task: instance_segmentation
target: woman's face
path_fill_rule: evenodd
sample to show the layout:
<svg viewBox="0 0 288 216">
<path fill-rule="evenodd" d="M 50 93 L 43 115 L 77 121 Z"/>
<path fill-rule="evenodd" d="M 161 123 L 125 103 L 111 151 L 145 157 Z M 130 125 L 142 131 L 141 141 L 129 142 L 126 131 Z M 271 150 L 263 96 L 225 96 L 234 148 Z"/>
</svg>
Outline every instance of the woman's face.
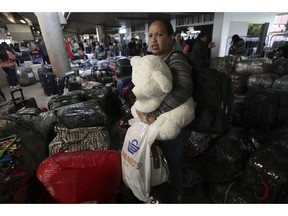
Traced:
<svg viewBox="0 0 288 216">
<path fill-rule="evenodd" d="M 172 44 L 172 37 L 171 35 L 169 36 L 165 27 L 160 21 L 155 21 L 150 25 L 148 35 L 148 44 L 150 48 L 152 53 L 158 56 L 165 56 L 169 54 L 172 49 L 171 42 Z"/>
<path fill-rule="evenodd" d="M 175 36 L 175 41 L 179 43 L 181 40 L 181 36 L 178 32 Z"/>
</svg>

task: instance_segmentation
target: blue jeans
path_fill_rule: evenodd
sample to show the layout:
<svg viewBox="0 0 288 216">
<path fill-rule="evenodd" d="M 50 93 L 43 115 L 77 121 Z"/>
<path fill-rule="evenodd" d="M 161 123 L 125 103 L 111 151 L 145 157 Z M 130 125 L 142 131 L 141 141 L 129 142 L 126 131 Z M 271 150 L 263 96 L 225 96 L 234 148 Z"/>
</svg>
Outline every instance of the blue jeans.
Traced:
<svg viewBox="0 0 288 216">
<path fill-rule="evenodd" d="M 176 199 L 182 192 L 182 183 L 183 179 L 182 164 L 182 160 L 183 150 L 185 142 L 187 142 L 189 138 L 190 132 L 189 128 L 186 125 L 186 127 L 182 129 L 180 133 L 175 139 L 171 140 L 167 140 L 159 142 L 159 146 L 163 152 L 164 155 L 168 163 L 168 165 L 170 173 L 170 183 L 172 187 L 172 196 Z"/>
<path fill-rule="evenodd" d="M 8 84 L 11 86 L 17 86 L 18 84 L 18 79 L 16 75 L 16 71 L 15 66 L 10 66 L 12 67 L 4 67 L 2 68 L 6 73 L 8 76 Z"/>
</svg>

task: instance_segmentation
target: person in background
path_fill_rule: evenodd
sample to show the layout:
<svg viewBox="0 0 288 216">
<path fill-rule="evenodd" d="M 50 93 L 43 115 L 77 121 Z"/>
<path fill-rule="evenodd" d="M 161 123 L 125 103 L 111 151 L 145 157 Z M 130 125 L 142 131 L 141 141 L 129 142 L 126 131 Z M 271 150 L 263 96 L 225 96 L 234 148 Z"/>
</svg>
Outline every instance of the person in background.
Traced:
<svg viewBox="0 0 288 216">
<path fill-rule="evenodd" d="M 18 67 L 20 66 L 21 56 L 22 58 L 22 53 L 19 48 L 19 43 L 14 43 L 13 49 L 12 50 L 12 54 L 16 57 L 15 62 L 16 62 Z"/>
<path fill-rule="evenodd" d="M 73 55 L 72 50 L 71 43 L 68 37 L 65 37 L 64 41 L 66 50 L 67 52 L 68 59 L 71 61 L 73 59 Z"/>
<path fill-rule="evenodd" d="M 196 41 L 192 49 L 192 51 L 189 59 L 191 62 L 191 63 L 195 68 L 200 67 L 209 67 L 210 53 L 210 49 L 216 46 L 214 42 L 208 42 L 208 37 L 207 33 L 202 32 L 197 36 Z"/>
<path fill-rule="evenodd" d="M 136 46 L 135 38 L 131 38 L 131 40 L 128 44 L 128 51 L 130 56 L 135 56 L 136 52 L 137 44 Z"/>
<path fill-rule="evenodd" d="M 160 56 L 163 60 L 167 60 L 167 63 L 173 75 L 173 86 L 171 91 L 170 91 L 157 109 L 150 113 L 143 113 L 136 111 L 140 120 L 149 124 L 152 124 L 160 115 L 173 109 L 184 103 L 192 94 L 193 87 L 191 73 L 191 68 L 185 56 L 180 53 L 173 50 L 173 46 L 174 32 L 171 23 L 167 20 L 162 20 L 158 19 L 151 22 L 149 26 L 148 39 L 148 45 L 153 55 Z M 162 150 L 167 160 L 170 174 L 170 189 L 168 192 L 170 196 L 170 202 L 174 202 L 178 203 L 181 202 L 182 192 L 182 183 L 183 179 L 182 166 L 182 159 L 184 144 L 188 139 L 190 131 L 188 127 L 184 127 L 176 138 L 172 140 L 159 141 L 159 146 Z"/>
<path fill-rule="evenodd" d="M 173 48 L 175 51 L 179 51 L 182 52 L 184 47 L 184 45 L 180 32 L 176 32 L 174 35 L 174 44 Z"/>
<path fill-rule="evenodd" d="M 286 41 L 284 45 L 280 47 L 276 50 L 277 54 L 277 57 L 282 58 L 282 57 L 284 58 L 288 58 L 288 41 Z"/>
<path fill-rule="evenodd" d="M 245 55 L 246 50 L 245 47 L 245 43 L 244 39 L 239 37 L 239 35 L 235 34 L 232 37 L 231 46 L 230 46 L 228 54 L 231 55 Z"/>
<path fill-rule="evenodd" d="M 18 83 L 18 79 L 16 75 L 16 69 L 14 63 L 14 62 L 16 58 L 11 52 L 7 51 L 5 45 L 2 43 L 0 46 L 0 66 L 8 76 L 8 82 L 10 86 L 10 88 L 15 88 L 19 87 Z"/>
<path fill-rule="evenodd" d="M 41 55 L 43 59 L 44 64 L 50 64 L 50 60 L 48 54 L 44 40 L 39 40 L 39 50 Z"/>
</svg>

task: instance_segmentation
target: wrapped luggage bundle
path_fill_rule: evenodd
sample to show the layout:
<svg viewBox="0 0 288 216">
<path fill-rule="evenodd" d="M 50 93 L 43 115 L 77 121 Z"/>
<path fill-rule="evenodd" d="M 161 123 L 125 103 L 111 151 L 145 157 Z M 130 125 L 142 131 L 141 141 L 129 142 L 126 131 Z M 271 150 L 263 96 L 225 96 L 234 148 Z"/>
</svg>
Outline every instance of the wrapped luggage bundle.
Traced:
<svg viewBox="0 0 288 216">
<path fill-rule="evenodd" d="M 84 97 L 83 95 L 84 91 L 80 90 L 69 91 L 66 95 L 59 95 L 51 97 L 48 102 L 47 106 L 49 110 L 53 110 L 59 107 L 61 107 L 67 105 L 78 103 L 84 101 Z"/>
<path fill-rule="evenodd" d="M 52 155 L 56 153 L 63 152 L 83 151 L 86 150 L 95 150 L 99 149 L 104 150 L 110 149 L 111 146 L 109 133 L 106 127 L 102 126 L 96 127 L 87 127 L 71 129 L 56 127 L 57 133 L 56 137 L 53 139 L 49 145 L 49 155 Z"/>
<path fill-rule="evenodd" d="M 269 132 L 264 135 L 262 145 L 252 154 L 240 178 L 244 189 L 251 191 L 258 202 L 263 203 L 288 203 L 288 176 L 287 172 L 288 166 L 287 160 L 288 156 L 288 148 L 287 144 L 288 138 L 288 131 L 287 127 L 282 127 L 284 128 L 274 130 Z"/>
<path fill-rule="evenodd" d="M 255 88 L 261 89 L 266 88 L 270 88 L 274 85 L 273 84 L 277 77 L 278 76 L 272 73 L 262 73 L 260 74 L 254 74 L 249 76 L 247 80 L 247 87 L 248 89 Z"/>
<path fill-rule="evenodd" d="M 230 56 L 218 57 L 212 58 L 210 62 L 210 68 L 213 68 L 219 71 L 219 72 L 224 73 L 229 76 L 232 73 L 234 65 L 234 57 L 232 55 L 228 55 Z"/>
<path fill-rule="evenodd" d="M 223 135 L 213 142 L 211 142 L 210 147 L 203 152 L 199 155 L 201 172 L 204 178 L 206 178 L 208 182 L 214 182 L 216 183 L 233 181 L 238 177 L 248 161 L 251 154 L 255 149 L 256 144 L 251 138 L 247 130 L 239 127 L 240 128 L 232 128 Z"/>
<path fill-rule="evenodd" d="M 270 72 L 272 63 L 272 60 L 267 58 L 257 58 L 255 59 L 247 59 L 240 61 L 236 62 L 235 67 L 235 72 L 243 74 L 250 74 L 248 75 L 254 74 L 265 73 Z"/>
<path fill-rule="evenodd" d="M 118 78 L 122 77 L 131 76 L 132 74 L 132 67 L 130 61 L 130 59 L 126 58 L 122 58 L 117 60 L 116 69 L 116 75 Z"/>
<path fill-rule="evenodd" d="M 51 195 L 55 202 L 60 203 L 114 203 L 120 191 L 122 179 L 121 161 L 121 157 L 119 152 L 111 150 L 90 150 L 88 151 L 82 151 L 59 153 L 50 156 L 43 160 L 39 166 L 37 172 L 37 177 Z"/>
<path fill-rule="evenodd" d="M 288 73 L 288 59 L 286 58 L 280 58 L 276 60 L 272 63 L 272 72 L 278 75 L 279 76 L 287 75 Z"/>
<path fill-rule="evenodd" d="M 288 89 L 288 75 L 284 75 L 280 77 L 275 80 L 273 84 L 273 88 L 278 89 Z"/>
<path fill-rule="evenodd" d="M 244 94 L 247 90 L 247 80 L 249 76 L 248 74 L 242 74 L 237 72 L 233 72 L 235 73 L 232 73 L 231 77 L 233 92 L 235 94 Z"/>
<path fill-rule="evenodd" d="M 17 70 L 17 75 L 19 82 L 20 85 L 23 86 L 28 86 L 36 83 L 37 81 L 35 76 L 31 67 L 27 66 L 29 67 L 18 67 Z"/>
<path fill-rule="evenodd" d="M 30 203 L 34 201 L 33 195 L 35 195 L 34 186 L 37 168 L 41 161 L 45 159 L 48 155 L 48 151 L 47 144 L 38 130 L 38 126 L 34 119 L 38 116 L 28 115 L 21 115 L 11 114 L 0 118 L 0 203 Z"/>
<path fill-rule="evenodd" d="M 79 103 L 68 105 L 55 109 L 54 112 L 59 122 L 59 125 L 68 128 L 68 129 L 85 127 L 102 126 L 106 126 L 107 124 L 107 116 L 96 100 L 91 100 L 87 101 L 84 101 Z"/>
</svg>

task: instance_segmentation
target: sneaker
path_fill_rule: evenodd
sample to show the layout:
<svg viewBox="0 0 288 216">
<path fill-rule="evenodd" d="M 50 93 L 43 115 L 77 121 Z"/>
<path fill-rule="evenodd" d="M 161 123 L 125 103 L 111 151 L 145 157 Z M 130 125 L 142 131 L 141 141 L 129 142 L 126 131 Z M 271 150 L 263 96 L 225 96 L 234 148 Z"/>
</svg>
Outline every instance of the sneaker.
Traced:
<svg viewBox="0 0 288 216">
<path fill-rule="evenodd" d="M 156 199 L 152 196 L 150 196 L 145 203 L 148 204 L 159 204 L 159 200 Z"/>
</svg>

